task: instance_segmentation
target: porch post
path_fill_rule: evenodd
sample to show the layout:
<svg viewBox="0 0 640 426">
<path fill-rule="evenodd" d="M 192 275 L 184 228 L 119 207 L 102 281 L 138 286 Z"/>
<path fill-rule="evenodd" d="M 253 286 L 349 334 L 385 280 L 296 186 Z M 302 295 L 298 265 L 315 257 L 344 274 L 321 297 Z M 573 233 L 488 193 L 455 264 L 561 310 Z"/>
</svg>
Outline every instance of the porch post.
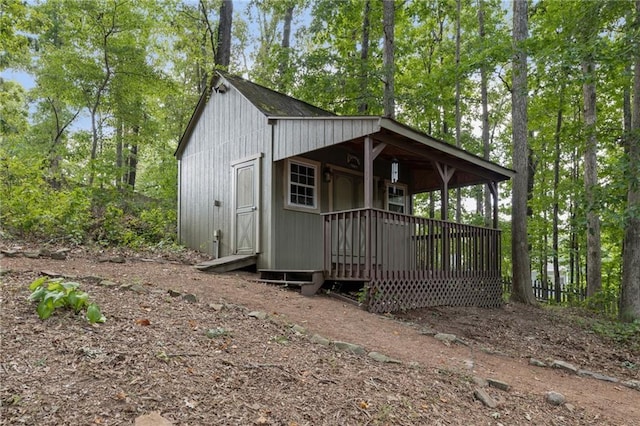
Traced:
<svg viewBox="0 0 640 426">
<path fill-rule="evenodd" d="M 368 134 L 364 141 L 364 208 L 367 209 L 365 216 L 365 274 L 367 279 L 371 279 L 372 271 L 372 218 L 371 209 L 373 205 L 373 140 Z"/>
<path fill-rule="evenodd" d="M 448 220 L 448 209 L 449 201 L 448 188 L 448 183 L 455 172 L 455 168 L 451 167 L 446 164 L 442 164 L 436 161 L 435 164 L 437 169 L 443 185 L 441 189 L 441 220 L 445 221 Z"/>
<path fill-rule="evenodd" d="M 493 206 L 493 228 L 498 230 L 498 223 L 499 225 L 498 218 L 498 186 L 497 182 L 493 181 L 488 184 L 488 186 L 492 196 Z"/>
</svg>

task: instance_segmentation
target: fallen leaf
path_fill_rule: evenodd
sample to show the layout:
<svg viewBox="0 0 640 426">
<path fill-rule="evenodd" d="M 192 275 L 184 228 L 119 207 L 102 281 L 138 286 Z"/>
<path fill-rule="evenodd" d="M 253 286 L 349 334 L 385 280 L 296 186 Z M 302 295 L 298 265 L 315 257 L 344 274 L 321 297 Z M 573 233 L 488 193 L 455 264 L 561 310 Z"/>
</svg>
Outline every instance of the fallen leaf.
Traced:
<svg viewBox="0 0 640 426">
<path fill-rule="evenodd" d="M 127 396 L 127 394 L 123 391 L 119 391 L 115 396 L 116 399 L 121 400 L 125 400 Z"/>
<path fill-rule="evenodd" d="M 359 405 L 361 409 L 366 410 L 369 406 L 369 404 L 365 401 L 360 401 Z"/>
<path fill-rule="evenodd" d="M 268 419 L 265 417 L 261 415 L 254 423 L 254 424 L 259 425 L 263 425 L 268 424 Z"/>
<path fill-rule="evenodd" d="M 136 322 L 137 325 L 144 326 L 149 326 L 150 324 L 150 320 L 148 319 L 137 319 Z"/>
</svg>

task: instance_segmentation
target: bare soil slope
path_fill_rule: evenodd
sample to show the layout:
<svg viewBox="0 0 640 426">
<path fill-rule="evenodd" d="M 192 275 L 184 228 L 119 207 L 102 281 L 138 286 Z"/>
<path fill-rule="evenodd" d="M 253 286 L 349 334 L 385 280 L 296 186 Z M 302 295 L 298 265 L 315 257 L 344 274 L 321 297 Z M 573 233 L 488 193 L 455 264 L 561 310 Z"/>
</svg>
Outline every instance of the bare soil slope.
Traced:
<svg viewBox="0 0 640 426">
<path fill-rule="evenodd" d="M 416 311 L 400 316 L 374 315 L 328 296 L 303 297 L 294 291 L 257 283 L 251 273 L 204 274 L 184 262 L 198 259 L 124 256 L 125 263 L 99 262 L 104 255 L 79 249 L 71 251 L 67 259 L 8 257 L 0 259 L 2 269 L 11 271 L 2 277 L 0 300 L 0 424 L 100 424 L 109 425 L 132 424 L 137 416 L 156 410 L 175 424 L 205 425 L 210 424 L 336 425 L 349 424 L 437 424 L 640 425 L 640 393 L 623 385 L 529 365 L 529 358 L 560 360 L 624 381 L 640 379 L 640 354 L 637 346 L 613 342 L 589 332 L 589 319 L 569 311 L 508 305 L 501 309 L 441 308 Z M 58 313 L 44 322 L 37 318 L 34 305 L 26 301 L 29 285 L 43 270 L 75 277 L 108 317 L 107 323 L 93 327 L 72 313 Z M 402 364 L 379 363 L 369 358 L 313 342 L 314 333 L 335 341 L 347 341 L 399 360 Z M 484 388 L 500 405 L 489 409 L 474 398 L 474 376 L 505 381 L 511 389 Z M 431 330 L 456 334 L 463 343 L 446 344 L 429 335 Z M 545 401 L 545 393 L 554 390 L 567 396 L 567 405 L 553 406 Z M 196 303 L 168 294 L 168 290 L 196 295 Z M 246 314 L 261 310 L 269 316 L 262 320 Z M 306 333 L 292 329 L 293 323 L 306 328 Z"/>
</svg>

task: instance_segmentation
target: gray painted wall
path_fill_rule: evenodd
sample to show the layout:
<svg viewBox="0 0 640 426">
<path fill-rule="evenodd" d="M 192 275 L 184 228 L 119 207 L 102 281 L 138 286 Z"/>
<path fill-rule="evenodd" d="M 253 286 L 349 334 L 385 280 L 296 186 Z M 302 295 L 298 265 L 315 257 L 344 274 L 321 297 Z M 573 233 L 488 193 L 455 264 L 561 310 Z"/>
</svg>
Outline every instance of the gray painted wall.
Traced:
<svg viewBox="0 0 640 426">
<path fill-rule="evenodd" d="M 271 180 L 271 150 L 272 128 L 265 117 L 234 88 L 230 87 L 225 93 L 212 92 L 210 98 L 200 116 L 180 158 L 179 195 L 179 219 L 180 241 L 187 246 L 214 255 L 213 234 L 216 229 L 221 229 L 220 256 L 231 255 L 232 219 L 233 210 L 232 187 L 232 163 L 240 159 L 263 153 L 261 185 L 261 217 L 263 223 L 269 223 L 271 219 L 271 198 L 263 195 L 269 193 L 271 187 L 265 184 Z M 261 241 L 268 241 L 270 227 L 261 227 Z M 215 200 L 219 201 L 220 206 L 214 206 Z M 263 244 L 263 249 L 268 251 L 268 245 Z"/>
</svg>

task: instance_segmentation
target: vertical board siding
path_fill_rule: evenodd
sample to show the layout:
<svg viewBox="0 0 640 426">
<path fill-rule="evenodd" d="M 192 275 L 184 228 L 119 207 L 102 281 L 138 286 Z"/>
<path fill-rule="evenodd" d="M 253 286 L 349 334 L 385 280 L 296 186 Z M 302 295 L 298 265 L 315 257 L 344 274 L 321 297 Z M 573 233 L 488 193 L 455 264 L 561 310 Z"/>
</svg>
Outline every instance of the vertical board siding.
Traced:
<svg viewBox="0 0 640 426">
<path fill-rule="evenodd" d="M 333 118 L 311 119 L 278 119 L 275 129 L 274 140 L 274 161 L 302 154 L 374 133 L 379 130 L 378 117 L 371 118 Z"/>
<path fill-rule="evenodd" d="M 231 255 L 232 243 L 232 230 L 231 226 L 233 211 L 232 176 L 231 162 L 248 156 L 265 152 L 271 144 L 264 142 L 270 140 L 271 130 L 266 118 L 234 88 L 230 88 L 226 93 L 213 92 L 185 146 L 181 156 L 180 193 L 180 241 L 186 246 L 214 255 L 213 233 L 216 228 L 222 231 L 219 250 L 220 256 Z M 269 197 L 261 197 L 263 210 L 269 210 Z M 213 205 L 216 200 L 222 204 L 218 207 Z M 262 190 L 267 190 L 271 185 L 264 185 Z"/>
</svg>

